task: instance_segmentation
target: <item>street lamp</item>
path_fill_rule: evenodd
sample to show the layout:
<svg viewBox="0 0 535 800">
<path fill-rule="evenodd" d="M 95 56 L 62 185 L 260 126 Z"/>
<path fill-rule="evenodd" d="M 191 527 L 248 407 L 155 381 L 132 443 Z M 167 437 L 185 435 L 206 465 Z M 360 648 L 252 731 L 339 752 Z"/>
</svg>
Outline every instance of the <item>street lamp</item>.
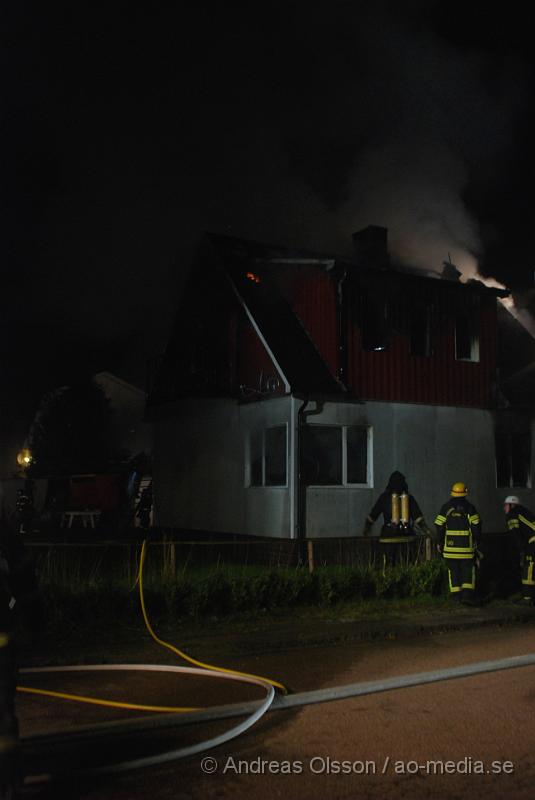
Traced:
<svg viewBox="0 0 535 800">
<path fill-rule="evenodd" d="M 32 458 L 31 451 L 27 448 L 23 448 L 17 455 L 17 462 L 20 467 L 26 468 L 30 466 L 32 462 Z"/>
</svg>

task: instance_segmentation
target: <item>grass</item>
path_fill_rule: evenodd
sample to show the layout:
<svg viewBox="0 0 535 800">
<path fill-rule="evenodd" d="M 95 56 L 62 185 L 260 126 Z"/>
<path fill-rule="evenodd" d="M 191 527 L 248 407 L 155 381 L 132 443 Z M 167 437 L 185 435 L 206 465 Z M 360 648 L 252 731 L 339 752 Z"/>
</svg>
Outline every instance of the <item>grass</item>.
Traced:
<svg viewBox="0 0 535 800">
<path fill-rule="evenodd" d="M 315 613 L 359 614 L 372 603 L 376 614 L 394 611 L 394 604 L 401 601 L 412 603 L 414 608 L 445 596 L 446 590 L 443 564 L 438 560 L 395 567 L 384 572 L 371 566 L 345 567 L 320 566 L 311 575 L 306 566 L 273 568 L 217 562 L 205 567 L 176 562 L 174 550 L 164 547 L 149 550 L 144 575 L 145 599 L 153 622 L 233 618 L 251 618 L 258 615 L 284 613 L 288 610 L 306 609 L 309 617 Z M 139 550 L 94 545 L 82 548 L 55 546 L 38 552 L 36 562 L 49 625 L 53 627 L 85 627 L 110 623 L 137 624 L 140 615 L 137 582 Z"/>
<path fill-rule="evenodd" d="M 202 655 L 205 641 L 218 641 L 217 650 L 232 655 L 234 636 L 248 643 L 248 636 L 259 632 L 277 646 L 278 637 L 288 637 L 288 631 L 308 631 L 313 637 L 323 623 L 414 619 L 415 615 L 437 619 L 460 610 L 449 601 L 445 568 L 441 560 L 399 566 L 384 573 L 370 565 L 362 564 L 358 567 L 318 566 L 311 576 L 306 566 L 273 568 L 244 564 L 225 564 L 221 559 L 204 567 L 169 557 L 163 549 L 150 548 L 144 575 L 145 597 L 150 620 L 159 636 L 184 648 L 189 652 Z M 123 651 L 131 654 L 132 642 L 139 642 L 140 649 L 151 644 L 142 619 L 137 582 L 139 548 L 122 548 L 92 545 L 88 547 L 56 547 L 38 550 L 36 562 L 46 611 L 46 631 L 37 644 L 21 629 L 20 645 L 27 658 L 63 663 L 94 658 L 96 651 L 105 659 L 125 660 Z"/>
<path fill-rule="evenodd" d="M 144 572 L 145 597 L 151 620 L 156 624 L 217 620 L 253 621 L 259 618 L 306 615 L 307 619 L 320 618 L 357 619 L 436 609 L 447 600 L 448 593 L 445 567 L 441 559 L 405 564 L 383 571 L 369 562 L 355 566 L 318 566 L 311 575 L 306 565 L 274 567 L 228 563 L 219 555 L 213 563 L 201 566 L 188 557 L 178 558 L 175 548 L 165 544 L 149 547 Z M 133 545 L 98 544 L 69 546 L 59 544 L 38 548 L 34 551 L 49 627 L 70 629 L 108 626 L 112 624 L 135 626 L 141 623 L 137 581 L 140 547 Z"/>
</svg>

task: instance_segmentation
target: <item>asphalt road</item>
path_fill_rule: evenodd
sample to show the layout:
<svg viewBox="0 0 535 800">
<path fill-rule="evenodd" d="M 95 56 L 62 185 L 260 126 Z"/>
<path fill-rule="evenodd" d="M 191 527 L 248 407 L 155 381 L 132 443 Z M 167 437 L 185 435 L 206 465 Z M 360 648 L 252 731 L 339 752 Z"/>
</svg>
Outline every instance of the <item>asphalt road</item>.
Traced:
<svg viewBox="0 0 535 800">
<path fill-rule="evenodd" d="M 296 798 L 415 798 L 464 798 L 473 794 L 486 798 L 533 798 L 535 794 L 535 666 L 321 704 L 290 711 L 271 712 L 248 733 L 210 752 L 164 766 L 143 769 L 114 778 L 68 782 L 45 791 L 35 788 L 24 791 L 27 798 L 62 797 L 84 800 L 193 799 L 214 800 L 273 797 Z M 525 624 L 512 627 L 481 629 L 401 640 L 302 649 L 235 659 L 229 666 L 271 676 L 300 691 L 432 670 L 535 652 L 535 626 Z M 39 684 L 87 694 L 95 693 L 168 703 L 186 702 L 201 706 L 246 700 L 259 695 L 254 688 L 233 686 L 223 682 L 177 679 L 166 676 L 84 676 L 40 678 Z M 18 696 L 22 736 L 125 716 L 128 712 L 113 712 L 26 696 Z M 233 723 L 229 720 L 114 742 L 113 757 L 129 758 L 202 740 L 225 730 Z M 85 764 L 111 755 L 109 742 L 104 753 L 97 747 L 84 748 Z M 75 762 L 80 753 L 55 753 L 56 765 Z"/>
</svg>

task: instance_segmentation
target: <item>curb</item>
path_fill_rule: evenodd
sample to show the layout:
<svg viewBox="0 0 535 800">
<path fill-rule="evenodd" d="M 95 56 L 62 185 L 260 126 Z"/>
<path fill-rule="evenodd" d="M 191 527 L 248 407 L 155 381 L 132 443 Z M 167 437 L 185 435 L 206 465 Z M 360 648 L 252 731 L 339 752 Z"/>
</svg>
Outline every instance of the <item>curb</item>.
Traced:
<svg viewBox="0 0 535 800">
<path fill-rule="evenodd" d="M 464 613 L 449 613 L 441 619 L 425 619 L 423 615 L 409 619 L 391 618 L 376 620 L 364 620 L 315 624 L 312 631 L 299 631 L 297 622 L 293 630 L 277 631 L 272 628 L 257 631 L 246 634 L 232 634 L 225 637 L 225 646 L 228 652 L 234 655 L 257 655 L 292 650 L 307 646 L 314 647 L 353 643 L 400 639 L 473 629 L 535 623 L 535 608 L 520 608 L 516 609 L 505 609 L 501 612 L 485 613 L 484 609 L 471 610 Z M 199 647 L 202 639 L 190 639 L 192 646 Z"/>
<path fill-rule="evenodd" d="M 301 618 L 280 623 L 266 620 L 251 630 L 239 632 L 225 631 L 224 621 L 217 633 L 212 629 L 201 629 L 199 633 L 174 628 L 157 631 L 163 639 L 177 644 L 184 651 L 202 660 L 214 660 L 215 651 L 225 658 L 239 658 L 288 652 L 307 647 L 323 647 L 407 639 L 473 629 L 535 624 L 535 608 L 516 607 L 512 605 L 504 608 L 475 608 L 437 609 L 419 614 L 350 620 L 323 620 L 305 621 Z M 30 646 L 19 648 L 22 665 L 27 666 L 40 666 L 55 663 L 71 663 L 73 657 L 77 663 L 116 661 L 117 656 L 109 653 L 106 641 L 94 640 L 89 635 L 82 646 L 77 640 L 72 651 L 68 642 L 63 642 L 59 651 L 56 643 L 51 643 L 44 653 Z M 132 654 L 120 658 L 137 661 L 153 642 L 147 632 L 139 630 L 118 646 Z M 158 658 L 166 663 L 167 657 L 163 651 Z"/>
</svg>

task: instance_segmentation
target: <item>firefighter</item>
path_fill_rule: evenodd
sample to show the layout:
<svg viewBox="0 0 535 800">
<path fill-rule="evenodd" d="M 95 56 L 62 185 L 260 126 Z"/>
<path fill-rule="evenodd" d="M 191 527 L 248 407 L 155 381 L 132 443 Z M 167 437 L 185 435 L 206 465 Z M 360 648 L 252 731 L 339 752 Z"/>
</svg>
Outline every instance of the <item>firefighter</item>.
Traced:
<svg viewBox="0 0 535 800">
<path fill-rule="evenodd" d="M 35 573 L 19 532 L 15 533 L 2 522 L 0 528 L 0 800 L 6 800 L 18 797 L 18 792 L 22 780 L 17 718 L 15 712 L 15 698 L 17 674 L 14 646 L 15 622 L 20 617 L 34 633 L 42 629 L 43 618 Z"/>
<path fill-rule="evenodd" d="M 153 501 L 152 490 L 152 482 L 142 490 L 136 511 L 136 517 L 138 517 L 140 521 L 140 527 L 146 529 L 150 527 L 151 514 Z"/>
<path fill-rule="evenodd" d="M 451 489 L 450 500 L 442 506 L 435 520 L 438 542 L 438 548 L 445 560 L 448 569 L 450 596 L 466 605 L 473 605 L 476 579 L 476 564 L 482 556 L 478 548 L 481 535 L 481 524 L 479 515 L 476 509 L 467 499 L 468 489 L 463 482 L 455 482 Z"/>
<path fill-rule="evenodd" d="M 388 565 L 392 566 L 397 564 L 401 561 L 402 545 L 414 540 L 415 533 L 430 535 L 430 531 L 426 524 L 424 517 L 416 500 L 409 492 L 405 476 L 400 471 L 394 471 L 390 476 L 387 486 L 378 499 L 366 519 L 363 533 L 364 537 L 369 534 L 374 523 L 382 513 L 383 523 L 379 541 L 382 552 L 383 569 Z"/>
<path fill-rule="evenodd" d="M 531 511 L 521 504 L 518 497 L 510 495 L 504 499 L 504 509 L 508 529 L 517 534 L 517 544 L 520 554 L 523 594 L 522 602 L 526 605 L 534 605 L 535 597 L 535 579 L 534 572 L 535 550 L 535 517 Z"/>
<path fill-rule="evenodd" d="M 17 490 L 16 511 L 16 515 L 19 525 L 19 533 L 26 533 L 30 532 L 32 522 L 34 515 L 34 509 L 33 502 L 28 493 L 21 489 Z"/>
</svg>

